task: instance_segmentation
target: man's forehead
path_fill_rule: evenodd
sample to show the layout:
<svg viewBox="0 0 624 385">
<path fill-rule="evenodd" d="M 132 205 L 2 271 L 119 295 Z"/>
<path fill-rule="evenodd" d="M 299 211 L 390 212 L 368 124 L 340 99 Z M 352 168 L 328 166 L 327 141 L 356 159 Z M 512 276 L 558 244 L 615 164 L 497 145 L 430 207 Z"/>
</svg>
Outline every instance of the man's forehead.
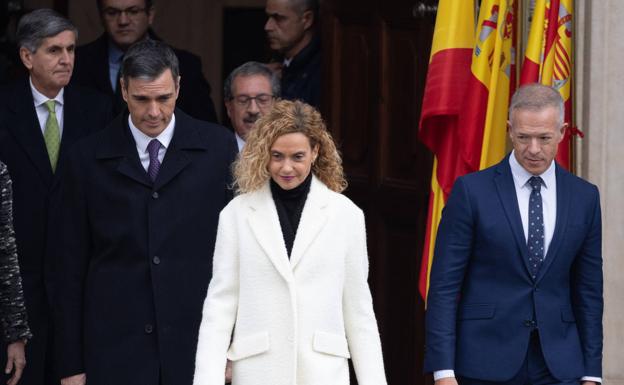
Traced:
<svg viewBox="0 0 624 385">
<path fill-rule="evenodd" d="M 102 8 L 109 8 L 107 7 L 113 8 L 124 9 L 134 7 L 145 7 L 146 5 L 145 0 L 102 0 Z"/>
<path fill-rule="evenodd" d="M 265 76 L 257 74 L 252 75 L 239 75 L 234 78 L 233 84 L 233 88 L 237 90 L 258 89 L 263 89 L 270 93 L 271 91 L 271 87 L 270 80 Z"/>
<path fill-rule="evenodd" d="M 53 46 L 66 47 L 74 45 L 76 40 L 76 35 L 74 31 L 66 30 L 61 32 L 56 35 L 48 37 L 42 39 L 41 46 Z"/>
<path fill-rule="evenodd" d="M 292 0 L 267 0 L 265 11 L 268 16 L 275 15 L 284 15 L 288 13 L 296 12 L 297 2 Z"/>
</svg>

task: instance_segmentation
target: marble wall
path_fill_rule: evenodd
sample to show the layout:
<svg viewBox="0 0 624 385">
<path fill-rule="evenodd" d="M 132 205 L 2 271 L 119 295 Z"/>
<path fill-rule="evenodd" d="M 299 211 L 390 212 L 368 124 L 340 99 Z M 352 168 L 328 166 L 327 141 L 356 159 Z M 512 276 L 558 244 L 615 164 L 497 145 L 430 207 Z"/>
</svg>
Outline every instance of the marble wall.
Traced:
<svg viewBox="0 0 624 385">
<path fill-rule="evenodd" d="M 584 139 L 577 141 L 579 160 L 578 171 L 581 176 L 599 186 L 601 193 L 603 228 L 604 287 L 605 293 L 604 332 L 604 362 L 603 366 L 604 384 L 609 385 L 624 385 L 624 298 L 624 205 L 622 198 L 624 189 L 624 88 L 624 2 L 620 0 L 577 0 L 578 29 L 577 60 L 577 123 L 586 135 Z"/>
</svg>

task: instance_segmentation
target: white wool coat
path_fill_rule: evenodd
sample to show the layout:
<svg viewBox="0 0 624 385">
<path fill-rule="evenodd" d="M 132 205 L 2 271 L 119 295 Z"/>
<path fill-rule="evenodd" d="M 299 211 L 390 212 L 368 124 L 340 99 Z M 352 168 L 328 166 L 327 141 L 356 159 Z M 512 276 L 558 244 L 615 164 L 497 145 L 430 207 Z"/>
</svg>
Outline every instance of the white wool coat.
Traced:
<svg viewBox="0 0 624 385">
<path fill-rule="evenodd" d="M 233 385 L 349 385 L 348 358 L 352 359 L 359 385 L 386 385 L 379 333 L 367 282 L 368 264 L 364 218 L 362 211 L 343 195 L 333 192 L 314 176 L 300 220 L 290 259 L 287 254 L 276 209 L 268 183 L 260 190 L 235 197 L 221 212 L 215 249 L 212 278 L 204 304 L 197 349 L 194 385 L 223 385 L 226 358 L 233 361 Z"/>
</svg>

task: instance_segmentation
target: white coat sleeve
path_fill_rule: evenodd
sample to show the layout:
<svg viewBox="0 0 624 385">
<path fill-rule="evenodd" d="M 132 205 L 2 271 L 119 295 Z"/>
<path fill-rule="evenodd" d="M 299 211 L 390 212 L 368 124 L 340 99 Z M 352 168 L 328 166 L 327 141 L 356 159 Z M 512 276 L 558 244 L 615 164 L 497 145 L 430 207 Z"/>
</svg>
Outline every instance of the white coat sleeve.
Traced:
<svg viewBox="0 0 624 385">
<path fill-rule="evenodd" d="M 204 304 L 199 332 L 195 366 L 194 385 L 223 385 L 225 381 L 226 356 L 237 315 L 239 289 L 239 261 L 236 224 L 235 226 L 234 206 L 230 204 L 220 213 L 213 263 L 213 273 Z"/>
<path fill-rule="evenodd" d="M 372 299 L 368 283 L 368 258 L 366 242 L 366 233 L 363 212 L 358 209 L 350 239 L 346 240 L 350 245 L 346 258 L 345 285 L 343 295 L 343 309 L 345 321 L 345 331 L 357 379 L 360 385 L 385 385 L 386 381 L 379 332 L 372 304 Z"/>
</svg>

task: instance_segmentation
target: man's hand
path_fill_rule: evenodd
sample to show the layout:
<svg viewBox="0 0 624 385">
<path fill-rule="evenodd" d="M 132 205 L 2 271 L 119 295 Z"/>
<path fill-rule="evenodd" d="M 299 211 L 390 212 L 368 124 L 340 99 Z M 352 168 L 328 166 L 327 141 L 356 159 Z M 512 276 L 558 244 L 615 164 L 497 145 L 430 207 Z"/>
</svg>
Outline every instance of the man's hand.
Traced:
<svg viewBox="0 0 624 385">
<path fill-rule="evenodd" d="M 600 385 L 599 383 L 592 381 L 582 381 L 581 385 Z"/>
<path fill-rule="evenodd" d="M 227 383 L 231 383 L 232 379 L 232 362 L 229 360 L 227 360 L 227 362 L 225 372 L 225 382 Z"/>
<path fill-rule="evenodd" d="M 76 375 L 69 377 L 68 377 L 61 379 L 61 385 L 85 385 L 86 383 L 86 376 L 85 372 L 80 374 Z"/>
<path fill-rule="evenodd" d="M 447 378 L 442 378 L 434 382 L 436 383 L 433 384 L 438 385 L 458 385 L 458 383 L 455 377 L 445 377 Z"/>
<path fill-rule="evenodd" d="M 21 340 L 9 344 L 7 347 L 7 362 L 5 368 L 5 374 L 9 374 L 13 372 L 12 376 L 7 382 L 8 385 L 16 385 L 19 381 L 22 375 L 24 367 L 26 366 L 25 352 L 24 348 L 25 346 L 25 342 Z"/>
</svg>

